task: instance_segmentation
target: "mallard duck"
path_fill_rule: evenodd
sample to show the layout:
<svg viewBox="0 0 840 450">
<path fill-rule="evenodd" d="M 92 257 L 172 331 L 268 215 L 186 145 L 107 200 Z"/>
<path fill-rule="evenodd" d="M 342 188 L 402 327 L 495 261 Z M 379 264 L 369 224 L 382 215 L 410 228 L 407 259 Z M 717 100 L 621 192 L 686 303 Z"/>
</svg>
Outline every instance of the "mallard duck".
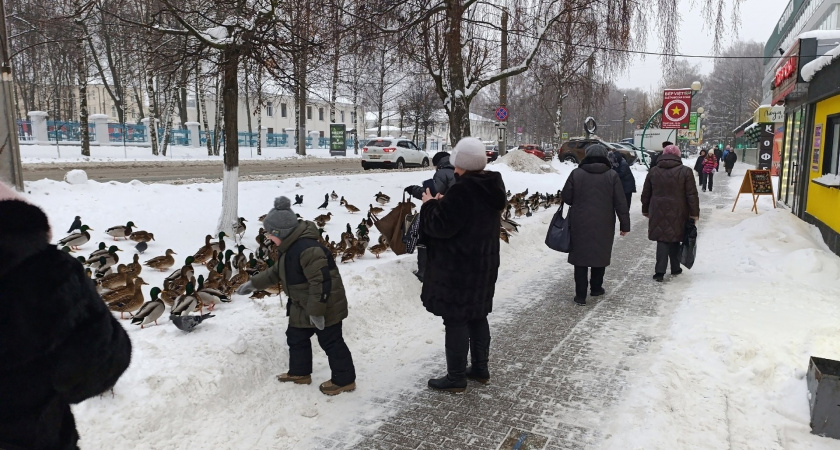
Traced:
<svg viewBox="0 0 840 450">
<path fill-rule="evenodd" d="M 232 267 L 238 270 L 244 270 L 247 263 L 247 258 L 244 254 L 245 246 L 240 244 L 237 248 L 238 252 L 234 255 L 231 255 L 230 259 L 232 264 Z"/>
<path fill-rule="evenodd" d="M 369 230 L 364 221 L 358 225 L 356 229 L 356 237 L 359 238 L 365 237 L 369 236 Z"/>
<path fill-rule="evenodd" d="M 205 245 L 201 247 L 197 250 L 193 256 L 195 262 L 199 264 L 204 264 L 210 257 L 219 252 L 216 250 L 214 250 L 211 241 L 213 237 L 209 234 L 205 236 Z"/>
<path fill-rule="evenodd" d="M 252 295 L 248 298 L 255 299 L 261 299 L 272 294 L 264 290 L 260 290 L 252 293 Z"/>
<path fill-rule="evenodd" d="M 166 256 L 159 256 L 151 259 L 145 262 L 145 266 L 146 265 L 157 270 L 164 271 L 172 267 L 175 263 L 175 259 L 171 256 L 177 253 L 170 249 L 166 249 Z"/>
<path fill-rule="evenodd" d="M 127 273 L 133 274 L 134 276 L 138 276 L 142 270 L 142 266 L 139 261 L 139 255 L 136 253 L 133 257 L 133 261 L 127 265 Z"/>
<path fill-rule="evenodd" d="M 355 213 L 360 211 L 360 209 L 349 203 L 345 202 L 345 207 L 349 213 Z"/>
<path fill-rule="evenodd" d="M 133 289 L 131 293 L 125 294 L 118 298 L 112 302 L 108 303 L 108 307 L 111 311 L 120 312 L 120 318 L 124 319 L 124 313 L 128 311 L 131 316 L 131 311 L 135 311 L 143 305 L 145 300 L 142 291 L 142 285 L 147 283 L 142 283 L 142 279 L 140 283 L 134 283 Z"/>
<path fill-rule="evenodd" d="M 317 216 L 314 220 L 314 222 L 320 227 L 324 227 L 326 223 L 330 221 L 331 217 L 331 212 L 326 213 L 328 214 L 324 214 Z"/>
<path fill-rule="evenodd" d="M 159 299 L 158 297 L 161 291 L 158 287 L 153 287 L 150 292 L 151 300 L 143 304 L 134 316 L 131 321 L 132 324 L 139 324 L 142 330 L 145 325 L 154 322 L 157 326 L 157 319 L 164 313 L 166 305 L 163 300 Z"/>
<path fill-rule="evenodd" d="M 116 252 L 121 251 L 117 246 L 111 245 L 105 254 L 100 253 L 93 258 L 87 260 L 86 263 L 92 266 L 93 269 L 97 269 L 101 267 L 99 265 L 103 257 L 105 261 L 109 267 L 110 266 L 118 263 L 119 258 Z"/>
<path fill-rule="evenodd" d="M 185 260 L 185 264 L 180 269 L 176 270 L 166 277 L 163 282 L 164 289 L 180 292 L 185 288 L 186 284 L 194 275 L 194 269 L 192 265 L 193 260 L 193 256 L 188 256 Z"/>
<path fill-rule="evenodd" d="M 98 249 L 94 251 L 88 256 L 87 260 L 97 260 L 99 256 L 102 256 L 108 253 L 108 247 L 105 242 L 100 242 L 98 245 Z"/>
<path fill-rule="evenodd" d="M 229 295 L 243 284 L 247 282 L 251 278 L 247 271 L 242 271 L 231 277 L 227 283 L 227 289 L 225 292 Z"/>
<path fill-rule="evenodd" d="M 513 220 L 509 219 L 501 218 L 500 221 L 502 228 L 509 232 L 518 232 L 518 230 L 519 224 Z"/>
<path fill-rule="evenodd" d="M 116 240 L 119 237 L 126 239 L 128 239 L 128 236 L 132 234 L 132 229 L 135 225 L 131 220 L 124 226 L 121 225 L 108 228 L 105 233 L 111 236 Z"/>
<path fill-rule="evenodd" d="M 204 278 L 201 274 L 198 279 L 198 288 L 195 292 L 195 294 L 204 305 L 208 305 L 208 311 L 213 311 L 216 305 L 223 302 L 231 302 L 230 296 L 229 297 L 219 290 L 204 286 Z"/>
<path fill-rule="evenodd" d="M 223 237 L 227 237 L 227 234 L 223 231 L 218 234 L 218 241 L 216 242 L 210 243 L 211 248 L 219 252 L 223 252 L 226 248 L 226 244 Z"/>
<path fill-rule="evenodd" d="M 181 315 L 185 316 L 194 311 L 195 311 L 199 304 L 198 298 L 194 294 L 194 286 L 191 282 L 187 284 L 185 293 L 177 298 L 171 309 L 171 315 Z"/>
<path fill-rule="evenodd" d="M 331 194 L 330 195 L 331 200 L 334 201 L 338 200 L 339 198 L 339 197 L 335 191 L 333 190 Z M 342 198 L 343 200 L 343 195 Z"/>
<path fill-rule="evenodd" d="M 376 207 L 371 204 L 370 203 L 369 212 L 369 213 L 374 215 L 378 215 L 384 212 L 384 209 L 379 207 Z"/>
<path fill-rule="evenodd" d="M 148 242 L 154 240 L 154 234 L 146 231 L 140 230 L 131 233 L 128 237 L 131 240 L 137 242 Z"/>
<path fill-rule="evenodd" d="M 267 213 L 262 215 L 258 218 L 258 220 L 261 224 L 265 219 L 267 217 Z"/>
<path fill-rule="evenodd" d="M 214 250 L 211 259 L 205 263 L 205 267 L 206 267 L 208 271 L 213 271 L 218 264 L 219 264 L 218 253 L 218 252 Z"/>
<path fill-rule="evenodd" d="M 351 261 L 355 261 L 355 256 L 356 258 L 357 254 L 355 247 L 351 247 L 346 249 L 343 253 L 341 257 L 341 262 L 344 263 Z"/>
<path fill-rule="evenodd" d="M 379 204 L 384 205 L 390 202 L 390 197 L 384 194 L 380 191 L 375 195 L 375 199 Z"/>
<path fill-rule="evenodd" d="M 383 244 L 377 244 L 372 246 L 371 246 L 367 249 L 371 254 L 375 255 L 377 259 L 379 259 L 380 255 L 387 250 L 387 246 Z"/>
<path fill-rule="evenodd" d="M 103 300 L 107 303 L 110 303 L 117 300 L 122 297 L 130 294 L 134 291 L 134 287 L 148 284 L 141 278 L 132 278 L 126 277 L 126 283 L 124 286 L 116 288 L 102 295 Z"/>
<path fill-rule="evenodd" d="M 116 269 L 115 273 L 108 274 L 97 280 L 97 284 L 103 288 L 109 290 L 120 287 L 125 285 L 127 280 L 127 266 L 123 264 L 119 264 Z"/>
<path fill-rule="evenodd" d="M 175 300 L 181 295 L 177 292 L 168 290 L 164 290 L 160 292 L 160 297 L 164 304 L 170 307 L 174 305 Z"/>
<path fill-rule="evenodd" d="M 234 227 L 234 233 L 239 236 L 239 238 L 240 242 L 247 228 L 245 224 L 246 220 L 242 217 L 239 217 L 237 223 Z"/>
<path fill-rule="evenodd" d="M 389 244 L 386 236 L 382 234 L 380 234 L 378 240 L 378 244 L 380 245 L 384 245 L 387 249 L 389 246 Z"/>
<path fill-rule="evenodd" d="M 90 235 L 87 231 L 95 231 L 86 225 L 82 225 L 79 229 L 80 231 L 76 233 L 73 233 L 58 241 L 58 244 L 62 246 L 68 246 L 74 250 L 79 250 L 81 246 L 87 243 L 90 239 Z"/>
<path fill-rule="evenodd" d="M 500 239 L 505 242 L 508 243 L 509 243 L 509 234 L 507 230 L 503 227 L 500 227 Z"/>
</svg>

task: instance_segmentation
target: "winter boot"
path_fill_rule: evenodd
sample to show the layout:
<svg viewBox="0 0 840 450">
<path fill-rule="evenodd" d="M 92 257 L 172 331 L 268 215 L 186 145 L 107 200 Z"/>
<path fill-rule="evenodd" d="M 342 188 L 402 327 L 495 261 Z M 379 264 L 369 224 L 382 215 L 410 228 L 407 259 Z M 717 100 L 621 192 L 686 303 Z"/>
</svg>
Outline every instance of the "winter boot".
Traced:
<svg viewBox="0 0 840 450">
<path fill-rule="evenodd" d="M 435 390 L 456 393 L 463 393 L 466 389 L 467 384 L 466 371 L 466 352 L 462 351 L 454 351 L 448 348 L 446 349 L 447 371 L 447 375 L 436 379 L 429 379 L 428 386 Z"/>
<path fill-rule="evenodd" d="M 683 270 L 681 268 L 677 268 L 679 269 L 673 270 L 671 271 L 671 275 L 675 275 L 673 276 L 679 275 L 683 273 Z"/>
<path fill-rule="evenodd" d="M 343 386 L 339 386 L 335 384 L 330 380 L 320 384 L 319 389 L 322 393 L 326 395 L 331 396 L 337 395 L 343 392 L 350 392 L 356 389 L 355 381 Z"/>
<path fill-rule="evenodd" d="M 664 273 L 655 273 L 652 278 L 656 281 L 658 282 L 662 282 L 664 279 Z"/>
<path fill-rule="evenodd" d="M 277 380 L 281 382 L 291 382 L 297 384 L 304 384 L 308 385 L 312 383 L 311 375 L 289 375 L 288 373 L 284 373 L 277 376 Z"/>
<path fill-rule="evenodd" d="M 482 342 L 476 339 L 470 339 L 471 366 L 466 370 L 466 377 L 483 384 L 488 384 L 490 377 L 488 366 L 489 356 L 489 342 Z"/>
<path fill-rule="evenodd" d="M 590 296 L 594 297 L 601 296 L 605 294 L 605 289 L 601 288 L 597 288 L 599 289 L 594 289 L 590 291 Z"/>
</svg>

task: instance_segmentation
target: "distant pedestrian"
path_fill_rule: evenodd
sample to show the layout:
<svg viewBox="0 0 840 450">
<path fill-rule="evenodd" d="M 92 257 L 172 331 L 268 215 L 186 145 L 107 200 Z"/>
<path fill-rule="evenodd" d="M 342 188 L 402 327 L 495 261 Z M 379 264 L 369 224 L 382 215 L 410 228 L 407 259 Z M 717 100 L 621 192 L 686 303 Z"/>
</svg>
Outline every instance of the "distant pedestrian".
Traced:
<svg viewBox="0 0 840 450">
<path fill-rule="evenodd" d="M 10 188 L 0 182 L 0 295 L 3 311 L 0 315 L 0 443 L 1 449 L 76 449 L 79 438 L 70 406 L 102 393 L 113 387 L 131 361 L 131 343 L 125 330 L 112 315 L 78 261 L 49 243 L 51 235 L 48 219 L 41 209 L 24 201 Z"/>
<path fill-rule="evenodd" d="M 731 176 L 731 173 L 737 160 L 737 155 L 734 150 L 730 150 L 724 157 L 724 165 L 727 176 Z"/>
<path fill-rule="evenodd" d="M 413 185 L 405 188 L 405 191 L 420 201 L 427 186 L 433 186 L 434 190 L 433 194 L 438 194 L 445 195 L 448 190 L 455 182 L 455 175 L 454 168 L 450 162 L 450 154 L 447 152 L 437 152 L 432 159 L 432 164 L 436 170 L 432 178 L 424 182 L 424 186 Z M 418 268 L 414 273 L 421 283 L 424 281 L 425 270 L 427 258 L 426 245 L 420 240 L 417 246 Z"/>
<path fill-rule="evenodd" d="M 456 174 L 456 183 L 450 187 L 445 196 L 432 196 L 429 189 L 423 194 L 420 215 L 420 230 L 427 247 L 428 261 L 421 293 L 421 300 L 426 309 L 433 314 L 442 317 L 445 328 L 445 347 L 447 374 L 440 378 L 428 380 L 428 386 L 437 391 L 464 392 L 468 378 L 484 383 L 489 381 L 489 358 L 490 332 L 487 315 L 491 312 L 500 261 L 500 218 L 506 203 L 506 190 L 499 172 L 485 171 L 486 155 L 483 143 L 476 138 L 468 137 L 457 142 L 450 159 Z M 467 369 L 468 352 L 471 356 L 471 367 Z"/>
<path fill-rule="evenodd" d="M 721 160 L 725 160 L 726 156 L 731 152 L 731 148 L 730 145 L 727 145 L 723 151 L 721 156 Z"/>
<path fill-rule="evenodd" d="M 708 186 L 709 191 L 713 191 L 713 180 L 715 171 L 719 168 L 718 159 L 714 153 L 708 153 L 703 160 L 701 184 L 703 192 L 706 192 Z"/>
<path fill-rule="evenodd" d="M 722 144 L 718 144 L 718 146 L 714 149 L 714 153 L 713 153 L 716 159 L 717 164 L 715 167 L 715 171 L 718 171 L 719 168 L 719 164 L 722 158 L 723 154 Z"/>
<path fill-rule="evenodd" d="M 630 232 L 630 218 L 624 189 L 619 175 L 613 170 L 605 147 L 597 143 L 587 148 L 585 157 L 580 164 L 569 176 L 562 191 L 562 198 L 565 204 L 572 206 L 570 213 L 571 250 L 567 261 L 574 266 L 575 290 L 574 301 L 581 305 L 586 305 L 587 287 L 591 296 L 599 296 L 605 293 L 603 286 L 605 268 L 610 265 L 614 240 L 616 215 L 620 224 L 620 235 L 624 236 Z"/>
<path fill-rule="evenodd" d="M 695 162 L 694 171 L 697 172 L 698 186 L 702 185 L 703 175 L 703 164 L 707 154 L 708 154 L 707 150 L 700 150 L 699 154 Z"/>
<path fill-rule="evenodd" d="M 679 147 L 670 146 L 665 149 L 657 167 L 650 170 L 645 180 L 641 198 L 643 215 L 649 218 L 648 239 L 657 242 L 656 262 L 654 280 L 662 282 L 670 260 L 671 275 L 682 274 L 679 261 L 679 248 L 684 236 L 684 229 L 688 218 L 699 220 L 699 201 L 697 189 L 691 169 L 682 164 Z M 714 159 L 714 155 L 710 153 L 709 158 Z"/>
<path fill-rule="evenodd" d="M 633 193 L 637 191 L 635 178 L 631 170 L 624 157 L 618 151 L 611 150 L 608 154 L 608 159 L 610 160 L 612 169 L 618 174 L 621 181 L 622 187 L 625 194 L 626 201 L 628 208 L 630 207 Z"/>
<path fill-rule="evenodd" d="M 237 289 L 236 294 L 244 295 L 273 286 L 281 285 L 289 298 L 287 305 L 288 326 L 286 331 L 287 343 L 289 347 L 289 371 L 277 376 L 278 381 L 307 385 L 311 383 L 312 363 L 311 337 L 316 334 L 319 344 L 327 355 L 332 377 L 319 386 L 320 391 L 328 396 L 355 390 L 356 375 L 351 353 L 343 338 L 342 322 L 348 315 L 348 302 L 340 273 L 331 252 L 319 242 L 320 235 L 316 224 L 309 221 L 299 220 L 291 208 L 291 200 L 286 197 L 278 197 L 262 222 L 269 239 L 277 246 L 281 259 L 270 268 L 253 277 Z"/>
</svg>

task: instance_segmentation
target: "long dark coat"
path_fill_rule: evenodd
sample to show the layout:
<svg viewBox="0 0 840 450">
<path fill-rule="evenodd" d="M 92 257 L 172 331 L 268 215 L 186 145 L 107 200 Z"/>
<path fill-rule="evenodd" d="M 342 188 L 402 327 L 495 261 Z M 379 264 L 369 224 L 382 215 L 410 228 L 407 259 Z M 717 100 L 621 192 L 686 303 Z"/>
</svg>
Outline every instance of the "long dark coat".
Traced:
<svg viewBox="0 0 840 450">
<path fill-rule="evenodd" d="M 737 161 L 737 155 L 734 150 L 730 150 L 724 158 L 724 163 L 725 169 L 730 170 L 732 169 Z"/>
<path fill-rule="evenodd" d="M 131 355 L 131 344 L 125 331 L 96 292 L 92 281 L 85 276 L 82 265 L 71 256 L 48 245 L 44 236 L 21 235 L 3 236 L 0 232 L 0 304 L 4 310 L 0 317 L 0 448 L 53 449 L 74 449 L 79 438 L 69 405 L 102 393 L 112 387 L 129 364 Z"/>
<path fill-rule="evenodd" d="M 643 214 L 647 214 L 649 218 L 649 239 L 653 241 L 668 242 L 682 242 L 684 235 L 684 227 L 688 217 L 699 217 L 699 200 L 695 178 L 691 169 L 683 165 L 681 159 L 674 155 L 663 155 L 658 165 L 650 170 L 645 180 L 641 198 Z"/>
<path fill-rule="evenodd" d="M 442 199 L 426 201 L 420 211 L 420 229 L 427 247 L 428 258 L 421 295 L 422 302 L 428 311 L 451 322 L 464 321 L 484 317 L 491 312 L 500 259 L 500 217 L 506 202 L 505 187 L 501 176 L 498 172 L 485 171 L 460 175 Z"/>
<path fill-rule="evenodd" d="M 613 170 L 618 174 L 622 184 L 623 189 L 625 193 L 632 193 L 637 191 L 635 178 L 630 167 L 622 155 L 612 151 L 609 155 L 609 159 Z"/>
<path fill-rule="evenodd" d="M 707 152 L 705 151 L 701 151 L 697 158 L 695 162 L 694 169 L 694 171 L 698 173 L 698 175 L 702 173 L 703 166 L 703 162 L 707 154 Z"/>
<path fill-rule="evenodd" d="M 624 190 L 618 174 L 611 168 L 610 161 L 603 157 L 586 157 L 581 163 L 578 168 L 572 171 L 562 191 L 562 198 L 565 204 L 570 205 L 571 225 L 571 251 L 568 258 L 569 263 L 577 266 L 594 267 L 605 267 L 610 265 L 612 248 L 614 241 L 616 216 L 618 216 L 621 231 L 630 232 L 630 218 Z"/>
</svg>

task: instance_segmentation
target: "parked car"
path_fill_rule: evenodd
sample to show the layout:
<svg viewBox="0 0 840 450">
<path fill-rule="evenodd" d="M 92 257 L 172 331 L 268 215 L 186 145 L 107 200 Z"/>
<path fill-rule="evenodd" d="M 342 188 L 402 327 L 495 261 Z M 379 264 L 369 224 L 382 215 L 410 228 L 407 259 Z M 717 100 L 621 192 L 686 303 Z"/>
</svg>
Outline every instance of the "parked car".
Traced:
<svg viewBox="0 0 840 450">
<path fill-rule="evenodd" d="M 520 144 L 518 148 L 523 151 L 538 157 L 539 158 L 545 160 L 545 153 L 541 147 L 534 144 Z"/>
<path fill-rule="evenodd" d="M 555 149 L 551 147 L 547 147 L 543 149 L 545 155 L 544 160 L 549 161 L 555 157 L 556 153 Z"/>
<path fill-rule="evenodd" d="M 497 145 L 485 145 L 485 149 L 488 162 L 496 161 L 499 156 L 498 147 Z"/>
<path fill-rule="evenodd" d="M 619 143 L 610 143 L 614 148 L 625 149 L 634 153 L 636 157 L 636 162 L 642 164 L 642 153 L 644 153 L 647 160 L 648 161 L 660 152 L 655 151 L 651 150 L 642 150 L 635 146 L 634 144 L 626 142 L 621 142 Z"/>
<path fill-rule="evenodd" d="M 372 168 L 393 168 L 402 169 L 406 167 L 428 167 L 430 163 L 429 155 L 410 140 L 387 137 L 378 137 L 369 139 L 363 148 L 361 164 L 364 170 L 368 170 Z"/>
<path fill-rule="evenodd" d="M 637 159 L 636 152 L 625 148 L 616 147 L 608 143 L 596 138 L 576 138 L 565 142 L 561 146 L 558 156 L 559 160 L 570 162 L 577 164 L 584 159 L 586 149 L 591 145 L 596 144 L 600 144 L 609 149 L 611 148 L 617 150 L 625 159 L 630 165 L 634 164 Z"/>
</svg>

